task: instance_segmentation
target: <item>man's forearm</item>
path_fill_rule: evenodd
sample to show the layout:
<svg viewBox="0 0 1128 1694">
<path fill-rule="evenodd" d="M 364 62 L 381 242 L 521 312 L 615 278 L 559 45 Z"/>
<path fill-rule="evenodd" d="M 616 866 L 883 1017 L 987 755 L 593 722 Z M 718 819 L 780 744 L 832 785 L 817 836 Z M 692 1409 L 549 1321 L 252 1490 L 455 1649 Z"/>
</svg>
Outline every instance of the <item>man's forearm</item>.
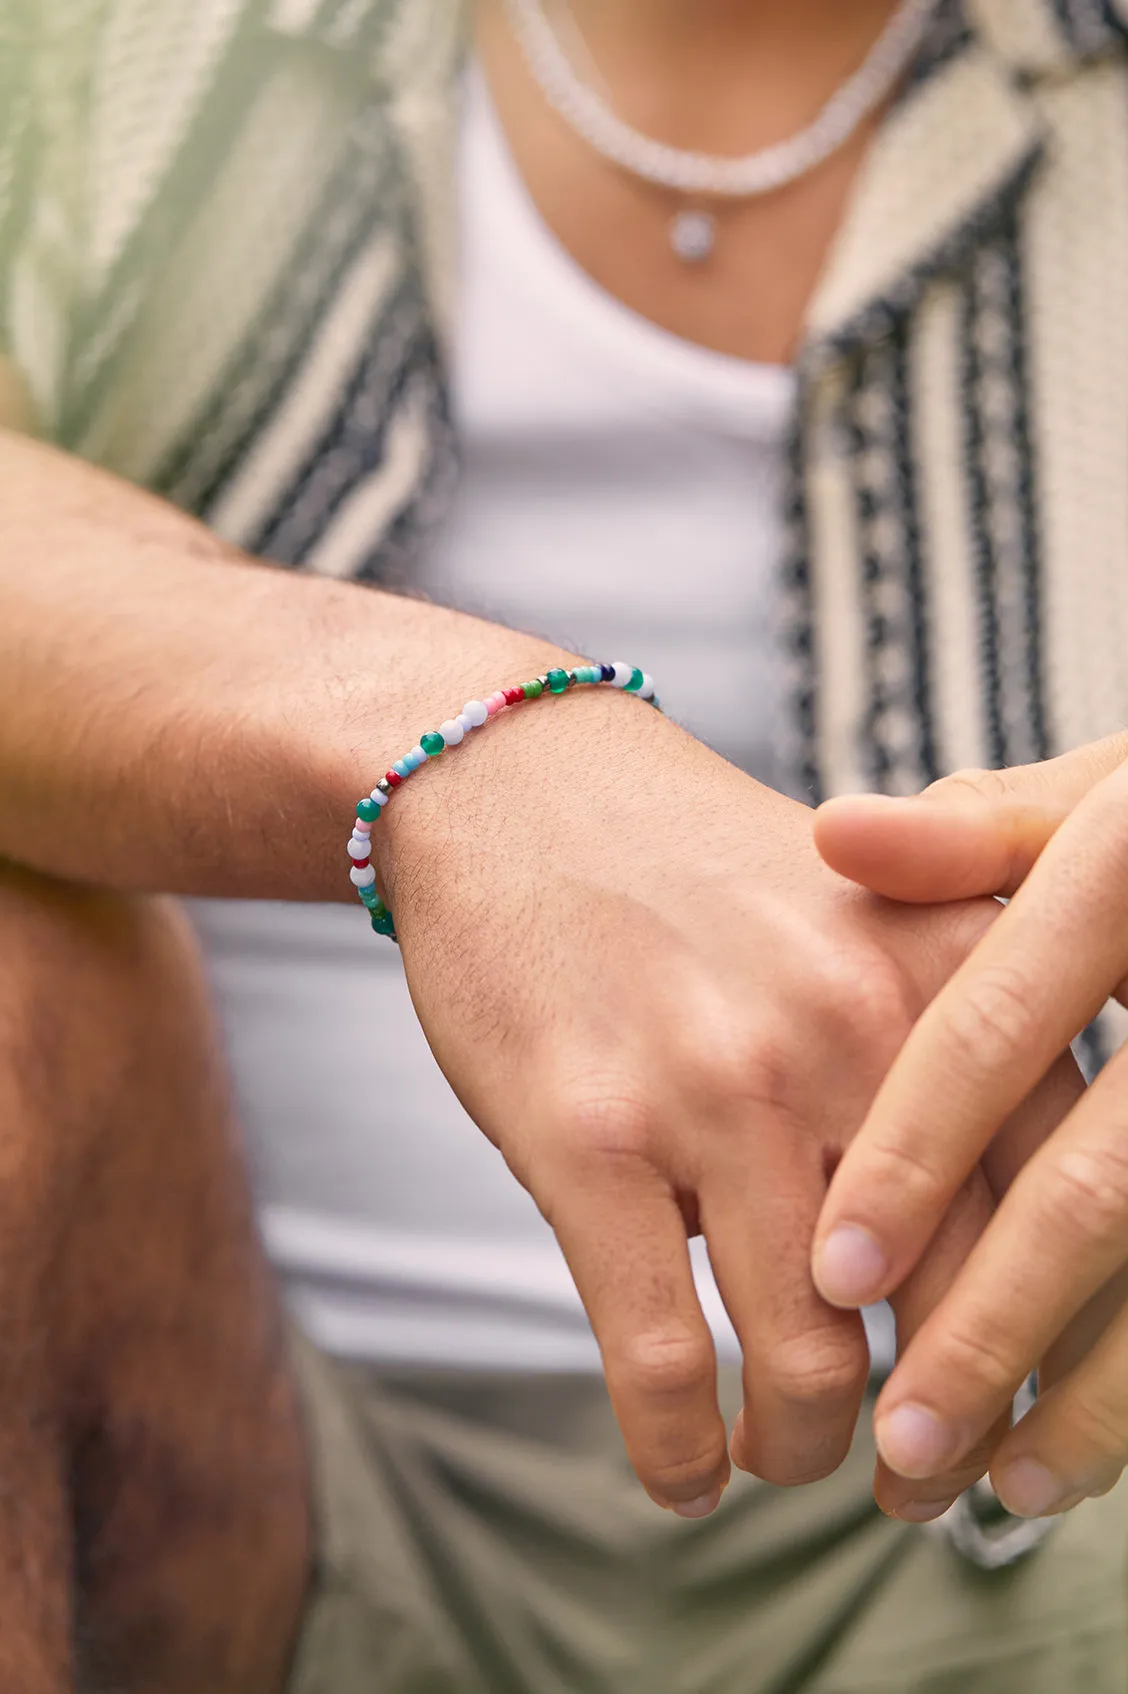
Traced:
<svg viewBox="0 0 1128 1694">
<path fill-rule="evenodd" d="M 545 643 L 418 601 L 269 568 L 242 558 L 184 514 L 102 473 L 22 438 L 0 435 L 0 854 L 60 876 L 123 889 L 307 899 L 347 897 L 346 826 L 357 796 L 428 724 L 456 713 L 464 698 L 544 667 L 559 655 Z"/>
</svg>

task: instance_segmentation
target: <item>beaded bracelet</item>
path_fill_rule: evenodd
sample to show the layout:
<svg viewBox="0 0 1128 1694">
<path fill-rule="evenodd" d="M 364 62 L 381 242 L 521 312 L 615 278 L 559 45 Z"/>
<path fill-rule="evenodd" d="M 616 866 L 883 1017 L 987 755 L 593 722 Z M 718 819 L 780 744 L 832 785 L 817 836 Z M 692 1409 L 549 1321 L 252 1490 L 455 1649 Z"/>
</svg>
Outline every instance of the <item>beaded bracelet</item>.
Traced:
<svg viewBox="0 0 1128 1694">
<path fill-rule="evenodd" d="M 448 748 L 457 746 L 469 731 L 479 728 L 503 710 L 543 696 L 545 692 L 558 695 L 579 684 L 604 684 L 636 694 L 660 710 L 652 679 L 641 670 L 621 661 L 610 664 L 588 664 L 571 669 L 555 668 L 519 686 L 498 691 L 483 700 L 470 700 L 459 715 L 441 724 L 439 730 L 422 734 L 419 743 L 393 765 L 356 807 L 356 820 L 348 845 L 351 880 L 370 916 L 375 933 L 397 940 L 392 914 L 375 890 L 375 872 L 371 864 L 371 830 L 393 793 L 413 772 Z"/>
</svg>

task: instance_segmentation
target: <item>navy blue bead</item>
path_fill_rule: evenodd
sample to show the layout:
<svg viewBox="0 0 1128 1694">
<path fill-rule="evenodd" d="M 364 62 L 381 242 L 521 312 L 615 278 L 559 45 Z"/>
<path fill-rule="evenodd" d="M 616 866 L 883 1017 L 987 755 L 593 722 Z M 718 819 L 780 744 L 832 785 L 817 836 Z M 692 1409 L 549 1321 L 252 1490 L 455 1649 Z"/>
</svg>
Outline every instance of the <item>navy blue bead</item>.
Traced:
<svg viewBox="0 0 1128 1694">
<path fill-rule="evenodd" d="M 606 682 L 612 680 L 614 673 L 614 666 L 607 664 L 602 664 L 600 667 L 602 675 L 602 681 Z"/>
</svg>

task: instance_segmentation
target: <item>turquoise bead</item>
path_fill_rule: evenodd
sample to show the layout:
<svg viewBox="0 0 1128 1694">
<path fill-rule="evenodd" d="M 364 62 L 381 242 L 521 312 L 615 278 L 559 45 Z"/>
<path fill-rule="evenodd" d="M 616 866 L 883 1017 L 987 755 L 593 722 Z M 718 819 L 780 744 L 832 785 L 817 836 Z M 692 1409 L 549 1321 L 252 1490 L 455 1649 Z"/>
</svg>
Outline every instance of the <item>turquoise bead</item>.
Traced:
<svg viewBox="0 0 1128 1694">
<path fill-rule="evenodd" d="M 577 667 L 575 674 L 576 674 L 577 682 L 590 683 L 594 680 L 592 668 L 588 666 Z"/>
<path fill-rule="evenodd" d="M 437 757 L 444 749 L 446 744 L 442 735 L 437 732 L 428 732 L 421 737 L 420 745 L 428 757 Z"/>
<path fill-rule="evenodd" d="M 644 678 L 644 674 L 639 668 L 635 667 L 632 671 L 630 678 L 625 685 L 625 691 L 637 691 L 642 685 Z"/>
<path fill-rule="evenodd" d="M 393 767 L 394 772 L 402 778 L 405 778 L 410 775 L 414 767 L 407 759 L 399 759 L 394 762 Z"/>
<path fill-rule="evenodd" d="M 363 821 L 372 822 L 379 818 L 380 808 L 371 798 L 362 798 L 356 806 L 356 816 Z"/>
</svg>

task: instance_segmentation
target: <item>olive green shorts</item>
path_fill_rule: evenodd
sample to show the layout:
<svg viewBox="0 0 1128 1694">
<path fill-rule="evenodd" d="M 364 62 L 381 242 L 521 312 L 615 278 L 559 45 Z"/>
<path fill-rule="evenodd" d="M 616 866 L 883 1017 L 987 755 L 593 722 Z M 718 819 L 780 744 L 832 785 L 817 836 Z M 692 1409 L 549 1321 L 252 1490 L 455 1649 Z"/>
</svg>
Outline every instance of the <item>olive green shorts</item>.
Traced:
<svg viewBox="0 0 1128 1694">
<path fill-rule="evenodd" d="M 967 1562 L 935 1528 L 917 1529 L 883 1520 L 869 1495 L 873 1447 L 863 1434 L 840 1472 L 823 1483 L 789 1492 L 737 1477 L 713 1519 L 689 1524 L 653 1507 L 629 1472 L 601 1384 L 589 1377 L 377 1372 L 334 1363 L 300 1340 L 296 1346 L 317 1500 L 319 1553 L 290 1694 L 807 1694 L 1128 1694 L 1128 1488 L 1076 1509 L 1031 1555 L 1006 1569 L 987 1571 Z"/>
</svg>

